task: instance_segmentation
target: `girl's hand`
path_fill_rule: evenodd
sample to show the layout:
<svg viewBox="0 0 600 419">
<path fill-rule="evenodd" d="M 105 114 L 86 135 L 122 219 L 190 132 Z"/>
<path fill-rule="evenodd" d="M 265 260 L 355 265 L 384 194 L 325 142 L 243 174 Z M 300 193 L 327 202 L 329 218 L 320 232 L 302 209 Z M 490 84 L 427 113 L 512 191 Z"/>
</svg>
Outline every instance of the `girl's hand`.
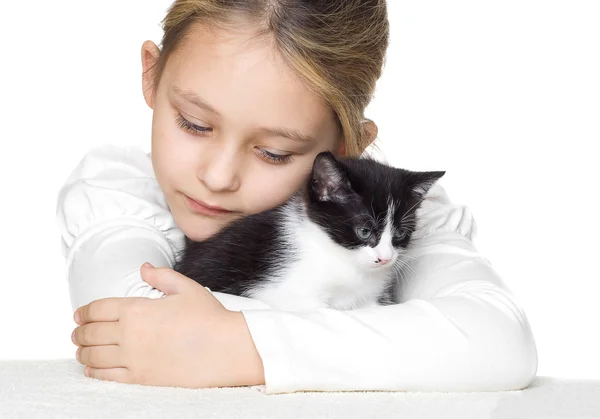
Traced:
<svg viewBox="0 0 600 419">
<path fill-rule="evenodd" d="M 221 387 L 264 384 L 264 372 L 261 359 L 252 340 L 242 313 L 228 310 L 204 287 L 170 268 L 155 268 L 146 263 L 141 270 L 142 278 L 149 284 L 167 294 L 164 298 L 154 299 L 133 297 L 121 298 L 107 298 L 94 301 L 77 309 L 74 316 L 77 326 L 73 333 L 73 342 L 80 347 L 77 352 L 78 361 L 86 366 L 86 375 L 103 380 L 135 384 L 194 388 Z"/>
</svg>

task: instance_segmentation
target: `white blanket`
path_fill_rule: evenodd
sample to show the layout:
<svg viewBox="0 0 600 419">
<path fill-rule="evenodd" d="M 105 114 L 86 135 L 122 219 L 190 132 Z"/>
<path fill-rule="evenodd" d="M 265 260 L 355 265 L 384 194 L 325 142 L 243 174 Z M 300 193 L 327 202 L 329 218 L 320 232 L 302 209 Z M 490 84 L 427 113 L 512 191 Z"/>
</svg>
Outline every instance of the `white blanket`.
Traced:
<svg viewBox="0 0 600 419">
<path fill-rule="evenodd" d="M 48 419 L 53 418 L 239 418 L 247 419 L 271 417 L 282 418 L 345 418 L 437 418 L 441 419 L 498 418 L 600 418 L 600 380 L 570 380 L 539 376 L 527 390 L 487 393 L 359 392 L 335 393 L 310 392 L 276 395 L 265 395 L 256 388 L 191 389 L 130 385 L 87 378 L 83 374 L 83 366 L 73 359 L 61 360 L 0 360 L 0 418 Z"/>
</svg>

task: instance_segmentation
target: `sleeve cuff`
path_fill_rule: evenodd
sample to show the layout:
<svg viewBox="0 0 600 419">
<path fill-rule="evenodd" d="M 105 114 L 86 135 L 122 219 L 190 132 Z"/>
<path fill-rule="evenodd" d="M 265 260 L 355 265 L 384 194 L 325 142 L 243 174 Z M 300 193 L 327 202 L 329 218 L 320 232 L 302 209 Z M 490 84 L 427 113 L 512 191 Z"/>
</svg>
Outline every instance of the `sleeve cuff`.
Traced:
<svg viewBox="0 0 600 419">
<path fill-rule="evenodd" d="M 265 386 L 257 386 L 259 390 L 267 394 L 288 393 L 296 391 L 297 385 L 294 379 L 296 374 L 293 368 L 293 360 L 296 358 L 293 353 L 293 348 L 282 339 L 273 339 L 272 336 L 277 336 L 281 327 L 279 324 L 277 316 L 271 316 L 273 310 L 261 309 L 241 309 L 244 316 L 252 338 L 263 363 L 264 370 Z M 276 312 L 284 315 L 289 313 Z"/>
</svg>

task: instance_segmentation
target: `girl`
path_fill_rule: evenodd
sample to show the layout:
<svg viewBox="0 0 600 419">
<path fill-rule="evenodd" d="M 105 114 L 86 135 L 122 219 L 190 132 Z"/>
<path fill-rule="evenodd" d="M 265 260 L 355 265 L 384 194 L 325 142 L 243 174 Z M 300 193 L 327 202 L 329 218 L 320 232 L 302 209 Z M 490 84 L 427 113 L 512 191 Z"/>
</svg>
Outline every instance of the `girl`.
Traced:
<svg viewBox="0 0 600 419">
<path fill-rule="evenodd" d="M 188 387 L 263 385 L 267 393 L 322 390 L 490 391 L 523 389 L 534 379 L 537 367 L 537 351 L 526 315 L 488 262 L 473 246 L 476 225 L 467 207 L 452 204 L 437 182 L 419 209 L 417 230 L 409 256 L 414 260 L 410 276 L 404 278 L 398 304 L 343 312 L 327 309 L 298 313 L 274 310 L 260 301 L 212 292 L 172 270 L 175 253 L 184 246 L 184 235 L 196 241 L 206 239 L 236 218 L 269 209 L 285 201 L 307 179 L 314 157 L 325 149 L 341 155 L 359 156 L 376 139 L 377 126 L 362 116 L 380 76 L 388 42 L 388 24 L 385 0 L 286 1 L 274 0 L 176 0 L 163 21 L 164 35 L 160 49 L 149 40 L 142 46 L 143 96 L 153 111 L 151 154 L 147 155 L 139 149 L 105 146 L 91 150 L 74 170 L 59 194 L 57 210 L 76 324 L 73 336 L 79 362 L 90 377 L 127 383 Z"/>
</svg>

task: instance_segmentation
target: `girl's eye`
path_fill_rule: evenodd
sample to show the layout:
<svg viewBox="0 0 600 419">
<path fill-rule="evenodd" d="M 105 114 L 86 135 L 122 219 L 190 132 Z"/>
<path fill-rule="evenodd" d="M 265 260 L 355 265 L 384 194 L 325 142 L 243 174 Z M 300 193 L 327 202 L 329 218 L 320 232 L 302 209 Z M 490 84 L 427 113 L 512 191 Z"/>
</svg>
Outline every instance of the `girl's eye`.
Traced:
<svg viewBox="0 0 600 419">
<path fill-rule="evenodd" d="M 371 229 L 362 227 L 356 229 L 356 232 L 359 238 L 363 239 L 367 239 L 371 236 L 372 232 Z"/>
<path fill-rule="evenodd" d="M 182 115 L 178 113 L 176 119 L 178 126 L 182 129 L 192 134 L 201 136 L 209 134 L 212 130 L 212 128 L 201 126 L 196 125 L 192 123 L 185 119 Z M 287 155 L 283 155 L 270 152 L 264 149 L 258 148 L 258 152 L 261 157 L 266 160 L 270 163 L 277 164 L 285 164 L 291 162 L 292 156 L 288 154 Z"/>
<path fill-rule="evenodd" d="M 176 118 L 177 123 L 180 128 L 192 134 L 197 135 L 205 135 L 211 132 L 212 128 L 201 126 L 195 125 L 188 121 L 179 114 L 178 114 Z"/>
<path fill-rule="evenodd" d="M 268 151 L 262 148 L 257 148 L 257 153 L 264 159 L 270 163 L 275 164 L 285 164 L 289 163 L 292 159 L 292 155 L 288 154 L 287 155 L 277 154 Z"/>
</svg>

